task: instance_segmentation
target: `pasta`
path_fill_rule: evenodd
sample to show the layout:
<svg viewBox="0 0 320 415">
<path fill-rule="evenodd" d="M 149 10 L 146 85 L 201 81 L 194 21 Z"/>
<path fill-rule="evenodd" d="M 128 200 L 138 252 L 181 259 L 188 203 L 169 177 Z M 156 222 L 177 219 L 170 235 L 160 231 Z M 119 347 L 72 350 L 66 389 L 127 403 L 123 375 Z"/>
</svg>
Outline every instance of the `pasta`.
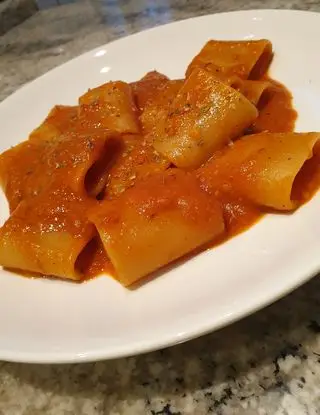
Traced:
<svg viewBox="0 0 320 415">
<path fill-rule="evenodd" d="M 90 207 L 92 202 L 76 194 L 68 188 L 60 188 L 56 191 L 41 194 L 31 201 L 22 201 L 0 230 L 0 263 L 4 266 L 9 268 L 18 269 L 75 280 L 79 280 L 82 276 L 75 266 L 78 257 L 87 244 L 95 236 L 95 228 L 87 219 L 86 212 Z"/>
<path fill-rule="evenodd" d="M 273 133 L 291 131 L 294 129 L 294 125 L 297 115 L 296 111 L 292 107 L 288 94 L 290 93 L 278 83 L 272 80 L 268 79 L 269 85 L 264 88 L 261 95 L 258 99 L 257 106 L 259 110 L 259 115 L 252 125 L 252 132 L 256 133 L 264 131 L 275 132 Z M 282 115 L 277 117 L 276 116 L 272 117 L 272 123 L 270 119 L 270 114 L 275 114 L 278 112 Z"/>
<path fill-rule="evenodd" d="M 0 175 L 1 185 L 9 202 L 11 213 L 18 206 L 21 201 L 37 196 L 50 188 L 68 184 L 73 191 L 84 192 L 84 183 L 90 184 L 89 193 L 99 193 L 99 187 L 94 183 L 100 179 L 91 174 L 91 181 L 86 181 L 86 175 L 91 167 L 108 149 L 107 143 L 113 138 L 114 134 L 98 131 L 93 133 L 72 132 L 68 134 L 63 134 L 53 140 L 40 139 L 26 141 L 3 153 L 0 160 Z"/>
<path fill-rule="evenodd" d="M 222 192 L 222 197 L 226 197 L 226 193 L 242 196 L 254 204 L 281 210 L 294 210 L 300 201 L 291 199 L 294 192 L 294 180 L 303 167 L 306 161 L 314 156 L 316 145 L 320 140 L 320 133 L 263 133 L 246 136 L 237 141 L 234 145 L 224 150 L 222 154 L 211 160 L 199 171 L 199 175 L 205 188 L 216 195 Z"/>
<path fill-rule="evenodd" d="M 238 82 L 233 82 L 233 87 L 237 89 L 242 94 L 253 104 L 257 107 L 261 107 L 261 104 L 260 100 L 262 99 L 263 95 L 268 93 L 272 94 L 273 90 L 271 82 L 268 80 L 247 80 L 243 81 L 239 80 Z"/>
<path fill-rule="evenodd" d="M 85 92 L 75 106 L 56 105 L 37 129 L 32 131 L 27 140 L 0 154 L 0 183 L 9 203 L 10 215 L 0 230 L 0 265 L 14 271 L 81 281 L 103 273 L 110 273 L 125 287 L 130 286 L 172 262 L 229 238 L 248 228 L 266 212 L 291 212 L 309 200 L 320 187 L 320 132 L 294 133 L 295 112 L 290 91 L 266 74 L 273 55 L 271 42 L 263 39 L 252 41 L 232 41 L 210 40 L 188 66 L 185 78 L 172 80 L 155 70 L 135 82 L 112 81 Z"/>
<path fill-rule="evenodd" d="M 217 150 L 224 146 L 229 141 L 242 133 L 245 128 L 252 124 L 258 114 L 256 107 L 249 102 L 245 97 L 234 89 L 217 80 L 205 70 L 196 68 L 189 77 L 184 84 L 170 106 L 166 117 L 158 122 L 157 126 L 160 130 L 154 143 L 154 147 L 171 161 L 175 166 L 183 168 L 197 168 L 204 162 Z"/>
<path fill-rule="evenodd" d="M 155 71 L 153 71 L 148 73 L 140 80 L 131 84 L 133 91 L 136 104 L 139 111 L 143 112 L 145 108 L 157 95 L 165 86 L 170 81 L 168 77 Z"/>
<path fill-rule="evenodd" d="M 187 77 L 191 74 L 194 68 L 199 67 L 203 68 L 223 79 L 232 77 L 238 77 L 241 79 L 259 79 L 267 70 L 272 58 L 272 45 L 270 41 L 263 39 L 254 41 L 224 41 L 212 40 L 208 41 L 201 51 L 191 62 L 186 72 Z"/>
<path fill-rule="evenodd" d="M 90 90 L 79 99 L 79 114 L 85 128 L 105 128 L 120 133 L 139 133 L 139 125 L 137 115 L 137 109 L 135 105 L 132 88 L 128 83 L 117 81 L 119 82 L 111 82 Z"/>
<path fill-rule="evenodd" d="M 144 134 L 149 140 L 154 141 L 159 133 L 159 129 L 157 128 L 157 124 L 163 119 L 165 118 L 170 106 L 183 84 L 183 80 L 173 80 L 162 84 L 155 94 L 149 99 L 140 118 L 142 129 Z"/>
<path fill-rule="evenodd" d="M 59 137 L 65 131 L 71 128 L 77 120 L 77 116 L 78 108 L 75 106 L 70 106 L 56 105 L 50 112 L 42 124 L 31 133 L 29 139 L 30 141 L 43 140 L 51 140 Z"/>
<path fill-rule="evenodd" d="M 106 251 L 114 266 L 119 280 L 125 286 L 130 285 L 149 273 L 193 250 L 223 233 L 224 225 L 220 206 L 214 199 L 200 189 L 197 181 L 193 175 L 176 169 L 172 169 L 164 173 L 152 177 L 129 190 L 117 199 L 111 202 L 105 202 L 93 211 L 91 218 L 97 228 Z"/>
<path fill-rule="evenodd" d="M 105 199 L 112 199 L 118 196 L 126 190 L 134 185 L 139 180 L 153 174 L 166 170 L 169 166 L 170 162 L 158 153 L 150 143 L 150 142 L 141 136 L 125 135 L 123 138 L 123 145 L 121 155 L 117 158 L 108 172 L 108 179 L 105 188 Z"/>
</svg>

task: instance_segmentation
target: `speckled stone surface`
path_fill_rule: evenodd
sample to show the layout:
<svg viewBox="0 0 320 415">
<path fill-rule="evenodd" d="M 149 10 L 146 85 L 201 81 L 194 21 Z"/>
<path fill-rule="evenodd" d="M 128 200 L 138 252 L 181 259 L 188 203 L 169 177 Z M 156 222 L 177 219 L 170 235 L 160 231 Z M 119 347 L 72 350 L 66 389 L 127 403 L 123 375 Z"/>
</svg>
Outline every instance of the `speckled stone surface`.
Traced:
<svg viewBox="0 0 320 415">
<path fill-rule="evenodd" d="M 22 22 L 26 19 L 34 14 L 38 9 L 37 5 L 36 0 L 2 0 L 0 3 L 0 36 L 11 28 Z"/>
<path fill-rule="evenodd" d="M 197 414 L 238 415 L 320 415 L 320 277 L 316 278 L 277 303 L 229 327 L 199 339 L 161 351 L 131 358 L 93 364 L 44 366 L 4 363 L 0 363 L 0 415 L 83 415 Z M 85 51 L 119 37 L 166 22 L 203 14 L 239 9 L 266 8 L 306 9 L 320 12 L 320 1 L 310 0 L 271 0 L 262 2 L 257 0 L 201 0 L 197 1 L 177 0 L 108 0 L 104 2 L 79 2 L 39 12 L 22 24 L 12 29 L 0 38 L 0 99 L 4 98 L 20 86 L 59 64 Z"/>
</svg>

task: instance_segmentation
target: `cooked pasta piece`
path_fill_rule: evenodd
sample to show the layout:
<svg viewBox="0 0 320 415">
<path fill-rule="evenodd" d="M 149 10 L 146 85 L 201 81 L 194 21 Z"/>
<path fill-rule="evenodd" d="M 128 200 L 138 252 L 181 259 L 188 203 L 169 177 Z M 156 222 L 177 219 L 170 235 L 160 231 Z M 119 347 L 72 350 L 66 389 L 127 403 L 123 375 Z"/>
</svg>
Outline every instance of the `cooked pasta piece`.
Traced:
<svg viewBox="0 0 320 415">
<path fill-rule="evenodd" d="M 259 133 L 264 131 L 273 132 L 286 132 L 293 131 L 297 114 L 292 105 L 292 97 L 289 91 L 279 83 L 273 80 L 268 80 L 270 86 L 265 89 L 260 97 L 257 106 L 259 110 L 259 115 L 253 123 L 251 130 L 255 133 Z"/>
<path fill-rule="evenodd" d="M 138 114 L 131 86 L 124 82 L 118 81 L 116 82 L 110 82 L 96 88 L 90 90 L 85 94 L 79 98 L 79 115 L 84 125 L 84 128 L 105 128 L 120 133 L 138 133 L 140 129 L 138 119 Z"/>
<path fill-rule="evenodd" d="M 0 230 L 0 264 L 5 267 L 75 280 L 80 280 L 83 276 L 74 266 L 81 252 L 96 233 L 94 226 L 88 222 L 86 215 L 87 211 L 92 205 L 92 201 L 73 193 L 71 189 L 61 188 L 43 193 L 31 201 L 22 201 Z"/>
<path fill-rule="evenodd" d="M 142 127 L 143 133 L 148 136 L 150 140 L 155 139 L 157 132 L 157 125 L 166 115 L 169 107 L 172 103 L 178 92 L 181 88 L 183 84 L 183 80 L 171 80 L 160 86 L 160 87 L 155 95 L 150 99 L 148 101 L 141 116 L 140 115 L 140 120 Z"/>
<path fill-rule="evenodd" d="M 170 162 L 156 151 L 150 142 L 143 137 L 138 135 L 125 135 L 122 137 L 123 143 L 122 148 L 114 162 L 112 166 L 108 171 L 108 177 L 105 189 L 105 198 L 112 199 L 118 196 L 128 188 L 131 187 L 140 180 L 158 172 L 166 170 L 169 166 Z"/>
<path fill-rule="evenodd" d="M 101 274 L 109 274 L 114 275 L 114 269 L 109 258 L 108 258 L 100 238 L 97 234 L 86 246 L 81 252 L 77 259 L 75 264 L 75 268 L 76 272 L 82 276 L 82 279 L 88 280 Z"/>
<path fill-rule="evenodd" d="M 45 140 L 47 141 L 58 137 L 67 130 L 72 129 L 78 118 L 78 106 L 69 106 L 57 105 L 51 110 L 46 118 L 41 125 L 32 132 L 29 137 L 29 140 Z"/>
<path fill-rule="evenodd" d="M 191 62 L 186 72 L 188 78 L 194 69 L 200 67 L 223 79 L 238 75 L 242 79 L 259 79 L 266 71 L 272 59 L 272 45 L 270 41 L 263 39 L 262 40 L 242 41 L 230 41 L 212 40 L 208 41 L 197 56 Z"/>
<path fill-rule="evenodd" d="M 320 138 L 313 148 L 313 157 L 307 160 L 302 167 L 295 178 L 294 183 L 292 188 L 291 199 L 295 201 L 298 206 L 309 201 L 315 194 L 319 190 L 320 184 Z"/>
<path fill-rule="evenodd" d="M 123 153 L 124 143 L 123 136 L 113 136 L 113 133 L 110 138 L 105 141 L 104 149 L 100 153 L 100 155 L 87 171 L 85 175 L 84 186 L 86 191 L 89 196 L 101 198 L 102 197 L 111 172 L 113 167 L 117 162 L 117 160 L 121 157 Z"/>
<path fill-rule="evenodd" d="M 298 207 L 301 201 L 293 199 L 295 183 L 295 179 L 300 171 L 304 168 L 305 162 L 313 157 L 316 144 L 320 142 L 320 133 L 262 133 L 244 137 L 225 150 L 211 159 L 198 172 L 203 188 L 220 199 L 226 200 L 230 197 L 241 196 L 256 205 L 282 210 L 292 210 Z M 316 151 L 320 153 L 319 146 Z"/>
<path fill-rule="evenodd" d="M 197 67 L 191 74 L 170 106 L 166 117 L 157 122 L 156 127 L 158 131 L 154 144 L 155 149 L 166 157 L 177 167 L 190 169 L 198 167 L 209 158 L 216 151 L 236 137 L 242 134 L 245 128 L 252 124 L 258 114 L 257 109 L 241 93 L 219 81 L 207 71 Z"/>
<path fill-rule="evenodd" d="M 287 88 L 265 75 L 272 58 L 272 43 L 263 39 L 251 41 L 209 41 L 189 65 L 185 79 L 172 80 L 157 71 L 150 72 L 137 82 L 109 82 L 89 91 L 79 98 L 79 106 L 55 106 L 41 125 L 30 134 L 29 139 L 0 155 L 0 183 L 9 202 L 10 217 L 0 229 L 0 265 L 11 269 L 75 280 L 83 280 L 101 273 L 111 273 L 125 286 L 130 286 L 149 274 L 187 254 L 193 254 L 214 242 L 221 242 L 251 226 L 267 210 L 292 211 L 311 198 L 320 186 L 320 133 L 292 133 L 297 115 L 292 106 L 292 97 Z"/>
<path fill-rule="evenodd" d="M 156 71 L 152 71 L 147 73 L 143 78 L 136 82 L 131 83 L 135 99 L 136 104 L 141 113 L 145 108 L 149 101 L 153 100 L 154 98 L 165 84 L 169 81 L 168 77 Z"/>
<path fill-rule="evenodd" d="M 85 176 L 90 168 L 105 152 L 107 147 L 106 143 L 114 137 L 114 133 L 109 133 L 105 131 L 98 131 L 94 133 L 87 134 L 74 132 L 61 135 L 54 140 L 44 140 L 26 141 L 3 153 L 0 158 L 0 183 L 4 191 L 9 202 L 11 212 L 15 209 L 22 200 L 37 196 L 42 192 L 46 192 L 49 186 L 67 185 L 75 191 L 80 192 L 84 192 L 85 188 Z M 87 183 L 92 183 L 92 189 L 87 185 L 87 191 L 91 194 L 95 193 L 94 187 L 99 178 L 93 176 L 93 179 Z"/>
<path fill-rule="evenodd" d="M 273 94 L 274 88 L 271 82 L 267 80 L 249 80 L 241 81 L 241 79 L 238 83 L 234 83 L 233 87 L 243 94 L 247 99 L 260 109 L 261 109 L 262 103 L 260 102 L 264 94 Z"/>
<path fill-rule="evenodd" d="M 118 196 L 128 188 L 133 186 L 136 182 L 156 172 L 163 171 L 169 167 L 170 162 L 158 153 L 149 142 L 140 135 L 126 134 L 107 141 L 104 151 L 101 156 L 92 166 L 88 171 L 85 177 L 85 187 L 89 195 L 101 198 L 112 199 Z"/>
<path fill-rule="evenodd" d="M 216 201 L 200 189 L 199 183 L 192 174 L 176 169 L 170 169 L 134 186 L 117 199 L 103 202 L 98 208 L 94 209 L 89 217 L 96 226 L 107 253 L 116 271 L 116 278 L 125 286 L 131 285 L 146 275 L 182 256 L 222 234 L 224 230 L 224 226 L 221 209 Z"/>
</svg>

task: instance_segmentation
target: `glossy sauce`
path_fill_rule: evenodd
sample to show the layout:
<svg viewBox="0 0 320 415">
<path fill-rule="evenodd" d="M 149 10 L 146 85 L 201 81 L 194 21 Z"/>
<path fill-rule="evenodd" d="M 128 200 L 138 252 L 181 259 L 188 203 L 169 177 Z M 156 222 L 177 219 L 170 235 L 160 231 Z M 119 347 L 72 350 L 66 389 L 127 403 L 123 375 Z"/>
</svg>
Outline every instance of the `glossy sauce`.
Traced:
<svg viewBox="0 0 320 415">
<path fill-rule="evenodd" d="M 291 197 L 293 201 L 294 200 L 302 204 L 307 202 L 313 197 L 320 187 L 320 145 L 319 148 L 315 149 L 315 156 L 310 159 L 306 161 L 302 169 L 300 170 L 295 179 Z"/>
<path fill-rule="evenodd" d="M 294 131 L 294 127 L 297 116 L 297 113 L 292 105 L 292 95 L 282 84 L 267 77 L 263 78 L 272 83 L 276 88 L 263 96 L 258 105 L 259 111 L 259 117 L 251 128 L 249 133 L 258 133 L 263 131 L 274 132 L 290 132 Z M 224 212 L 224 217 L 227 231 L 225 236 L 218 241 L 213 242 L 213 246 L 224 242 L 234 236 L 248 229 L 264 216 L 266 209 L 262 209 L 242 200 L 237 199 L 233 200 L 222 200 Z M 314 156 L 310 159 L 306 161 L 294 180 L 292 191 L 291 199 L 298 202 L 299 205 L 306 203 L 313 197 L 320 187 L 320 144 L 314 150 Z"/>
<path fill-rule="evenodd" d="M 293 132 L 297 114 L 292 105 L 292 97 L 290 93 L 284 86 L 268 77 L 262 79 L 271 83 L 272 87 L 263 94 L 258 104 L 259 116 L 247 132 L 254 133 L 263 131 L 276 132 Z M 233 198 L 229 197 L 219 201 L 223 209 L 226 231 L 223 237 L 218 240 L 214 241 L 214 246 L 225 241 L 249 228 L 263 216 L 264 211 L 241 198 Z M 98 237 L 94 237 L 85 247 L 79 256 L 75 264 L 75 269 L 84 275 L 83 280 L 87 280 L 103 273 L 114 275 L 114 269 L 106 254 L 101 241 Z M 320 186 L 320 149 L 318 150 L 319 156 L 307 161 L 297 176 L 293 188 L 292 199 L 303 203 L 309 200 Z M 160 170 L 159 165 L 164 169 L 168 166 L 160 160 L 154 158 L 159 156 L 149 149 L 150 155 L 144 150 L 135 157 L 131 156 L 129 166 L 121 161 L 130 173 L 130 178 L 136 175 L 137 166 L 152 165 L 156 171 Z M 51 114 L 50 123 L 53 136 L 60 127 L 69 123 L 75 132 L 75 107 L 70 107 L 67 114 L 63 114 L 63 111 L 56 111 L 56 121 Z M 105 158 L 102 164 L 98 162 L 91 167 L 85 181 L 85 188 L 90 196 L 90 189 L 98 182 L 97 178 L 106 174 L 105 164 Z M 117 177 L 123 185 L 127 173 L 118 168 Z M 31 159 L 26 161 L 30 168 L 35 157 L 31 151 Z M 72 220 L 76 224 L 78 214 L 72 214 Z M 65 172 L 61 171 L 61 180 L 65 180 L 66 176 Z M 153 112 L 150 117 L 150 121 L 156 122 Z M 197 194 L 190 185 L 189 193 Z M 156 188 L 149 190 L 157 196 Z M 156 202 L 157 209 L 161 208 L 161 203 Z M 89 157 L 88 152 L 84 155 L 85 161 Z M 38 140 L 38 130 L 33 139 Z M 33 146 L 42 146 L 38 141 Z M 140 175 L 144 176 L 146 172 L 142 170 Z M 83 122 L 80 127 L 83 133 Z M 140 163 L 141 154 L 144 158 Z M 172 199 L 166 198 L 165 203 Z M 94 203 L 94 197 L 89 204 Z M 59 153 L 54 161 L 57 162 Z M 17 180 L 24 180 L 19 176 Z M 91 143 L 89 150 L 93 149 Z M 28 170 L 24 173 L 28 176 Z M 36 153 L 39 154 L 39 148 Z"/>
<path fill-rule="evenodd" d="M 297 113 L 293 107 L 292 102 L 292 96 L 289 90 L 283 85 L 267 76 L 262 78 L 262 80 L 270 82 L 273 86 L 263 94 L 257 106 L 259 110 L 259 116 L 252 126 L 246 132 L 252 134 L 264 131 L 273 132 L 290 132 L 294 131 L 295 122 L 297 117 Z M 263 217 L 264 210 L 247 201 L 240 198 L 231 199 L 220 200 L 223 207 L 226 232 L 224 236 L 218 240 L 213 242 L 210 247 L 216 246 L 237 235 L 247 230 Z M 297 185 L 293 187 L 301 190 L 292 198 L 306 201 L 310 199 L 320 186 L 320 170 L 315 157 L 309 164 L 306 170 L 302 169 L 299 178 L 297 178 Z M 302 194 L 302 189 L 309 188 L 307 196 Z M 313 179 L 311 185 L 310 178 L 311 172 Z M 305 185 L 309 182 L 308 186 Z"/>
<path fill-rule="evenodd" d="M 252 127 L 252 133 L 257 133 L 265 131 L 272 132 L 293 132 L 297 115 L 297 114 L 292 105 L 292 94 L 282 84 L 267 77 L 262 79 L 270 82 L 272 86 L 264 92 L 257 106 L 259 111 L 259 115 Z"/>
<path fill-rule="evenodd" d="M 268 211 L 268 209 L 259 207 L 239 199 L 229 200 L 222 201 L 224 213 L 224 217 L 226 228 L 226 234 L 221 238 L 219 240 L 212 243 L 211 247 L 218 245 L 235 236 L 247 230 L 263 217 Z M 320 188 L 320 150 L 312 158 L 306 161 L 296 177 L 292 188 L 291 199 L 297 202 L 298 206 L 302 205 L 310 201 Z M 271 208 L 268 212 L 272 212 Z"/>
<path fill-rule="evenodd" d="M 75 265 L 77 270 L 85 276 L 82 281 L 91 279 L 101 274 L 105 274 L 114 275 L 114 269 L 109 259 L 106 254 L 101 241 L 99 237 L 95 237 L 95 238 L 91 240 L 83 251 L 79 256 Z"/>
<path fill-rule="evenodd" d="M 281 84 L 268 78 L 263 79 L 269 81 L 275 87 L 270 91 L 263 95 L 258 105 L 260 114 L 258 118 L 252 127 L 252 132 L 268 131 L 273 132 L 290 132 L 294 130 L 294 125 L 297 115 L 296 111 L 292 108 L 292 97 L 289 91 Z M 226 231 L 223 236 L 214 241 L 210 244 L 207 244 L 204 248 L 211 248 L 221 243 L 246 230 L 252 226 L 263 216 L 264 212 L 260 209 L 249 202 L 240 198 L 228 199 L 224 200 L 220 200 L 223 210 Z M 99 247 L 91 245 L 91 252 L 87 257 L 90 261 L 83 270 L 85 275 L 85 280 L 105 272 L 114 276 L 114 270 L 110 262 L 107 258 L 104 250 L 100 243 Z M 185 259 L 203 250 L 203 248 L 185 256 Z M 320 182 L 320 176 L 319 183 L 312 188 L 315 192 Z M 309 177 L 307 173 L 303 178 Z M 150 190 L 154 193 L 155 189 Z M 300 181 L 304 180 L 301 177 Z"/>
</svg>

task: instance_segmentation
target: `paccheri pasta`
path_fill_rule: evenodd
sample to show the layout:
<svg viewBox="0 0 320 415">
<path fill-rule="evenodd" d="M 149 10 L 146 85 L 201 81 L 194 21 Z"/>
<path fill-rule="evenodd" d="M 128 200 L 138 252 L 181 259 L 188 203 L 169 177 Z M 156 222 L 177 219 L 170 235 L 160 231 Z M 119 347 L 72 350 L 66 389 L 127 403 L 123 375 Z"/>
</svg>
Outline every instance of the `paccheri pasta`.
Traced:
<svg viewBox="0 0 320 415">
<path fill-rule="evenodd" d="M 320 132 L 293 133 L 296 113 L 292 107 L 292 97 L 285 87 L 266 75 L 273 54 L 271 42 L 263 39 L 254 41 L 226 41 L 210 40 L 188 66 L 185 78 L 172 80 L 156 71 L 150 72 L 137 82 L 129 83 L 120 81 L 110 82 L 89 91 L 80 97 L 77 106 L 55 106 L 39 127 L 34 130 L 26 141 L 4 152 L 0 157 L 0 183 L 9 203 L 10 216 L 0 230 L 0 265 L 17 271 L 80 281 L 108 270 L 123 286 L 130 286 L 149 274 L 179 258 L 211 244 L 225 240 L 254 224 L 267 211 L 291 212 L 311 198 L 320 185 Z"/>
</svg>

